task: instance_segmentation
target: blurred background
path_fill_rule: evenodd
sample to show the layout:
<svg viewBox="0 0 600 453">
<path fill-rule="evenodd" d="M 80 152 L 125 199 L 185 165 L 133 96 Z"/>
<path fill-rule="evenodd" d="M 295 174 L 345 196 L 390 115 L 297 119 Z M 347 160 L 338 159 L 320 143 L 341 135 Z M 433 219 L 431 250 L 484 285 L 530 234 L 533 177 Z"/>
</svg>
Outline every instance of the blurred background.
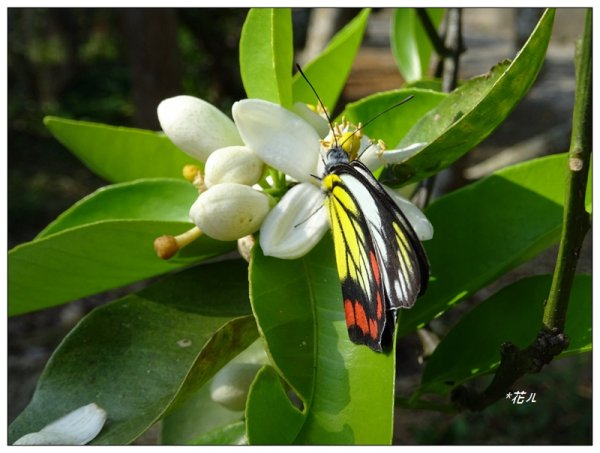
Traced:
<svg viewBox="0 0 600 453">
<path fill-rule="evenodd" d="M 203 98 L 229 114 L 231 103 L 245 96 L 239 73 L 238 42 L 247 9 L 144 9 L 8 8 L 8 247 L 30 240 L 57 215 L 84 196 L 107 183 L 89 171 L 45 130 L 41 119 L 47 115 L 158 130 L 156 107 L 163 98 L 183 93 Z M 501 400 L 481 414 L 446 415 L 433 412 L 398 410 L 395 444 L 590 444 L 592 437 L 591 355 L 582 355 L 552 363 L 537 375 L 527 376 L 519 382 L 520 389 L 537 392 L 537 403 L 517 406 Z M 573 47 L 583 27 L 583 9 L 558 9 L 553 36 L 544 66 L 532 90 L 512 114 L 485 142 L 458 162 L 455 170 L 439 179 L 439 193 L 461 186 L 517 161 L 568 150 L 574 87 Z M 41 312 L 10 318 L 8 325 L 8 417 L 11 422 L 26 405 L 49 355 L 68 331 L 87 311 L 132 289 L 125 288 Z M 460 78 L 464 80 L 486 72 L 495 64 L 516 54 L 542 12 L 535 9 L 463 9 L 463 30 L 466 49 L 460 60 Z M 374 9 L 365 37 L 339 105 L 379 91 L 397 88 L 404 84 L 389 48 L 390 9 Z M 302 64 L 320 51 L 331 36 L 359 11 L 352 9 L 293 9 L 295 57 Z M 485 299 L 509 280 L 533 273 L 552 272 L 556 252 L 554 247 L 437 321 L 450 325 L 476 301 Z M 416 336 L 403 339 L 399 349 L 398 392 L 406 396 L 417 383 L 422 369 L 420 342 Z M 585 241 L 579 271 L 591 273 L 591 237 Z M 152 433 L 139 443 L 153 443 Z"/>
</svg>

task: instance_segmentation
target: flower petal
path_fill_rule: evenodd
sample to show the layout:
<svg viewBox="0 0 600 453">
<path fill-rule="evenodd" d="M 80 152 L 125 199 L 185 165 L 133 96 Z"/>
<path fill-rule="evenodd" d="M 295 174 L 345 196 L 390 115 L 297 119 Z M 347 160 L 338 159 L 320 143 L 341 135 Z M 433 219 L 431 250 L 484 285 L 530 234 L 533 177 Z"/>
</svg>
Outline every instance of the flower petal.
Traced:
<svg viewBox="0 0 600 453">
<path fill-rule="evenodd" d="M 316 131 L 305 121 L 297 115 L 274 103 L 256 99 L 246 99 L 234 103 L 232 110 L 233 117 L 240 134 L 246 145 L 253 149 L 262 160 L 272 167 L 302 182 L 311 180 L 310 172 L 314 170 L 318 158 L 319 144 L 319 137 Z"/>
<path fill-rule="evenodd" d="M 293 112 L 299 116 L 312 126 L 317 132 L 319 136 L 323 138 L 328 135 L 330 131 L 330 127 L 327 119 L 323 117 L 309 108 L 306 104 L 300 102 L 296 102 L 292 108 Z"/>
<path fill-rule="evenodd" d="M 308 183 L 302 183 L 291 188 L 266 217 L 262 225 L 260 235 L 260 245 L 265 255 L 286 259 L 294 259 L 305 255 L 319 242 L 329 227 L 328 218 L 323 204 L 325 196 L 318 186 Z"/>
<path fill-rule="evenodd" d="M 212 105 L 198 98 L 182 95 L 162 100 L 157 109 L 158 117 L 162 128 L 171 141 L 183 151 L 204 163 L 212 151 L 228 146 L 243 144 L 234 123 L 223 113 Z"/>
<path fill-rule="evenodd" d="M 393 150 L 382 150 L 378 144 L 375 144 L 369 147 L 361 156 L 360 160 L 372 171 L 384 165 L 401 163 L 418 152 L 426 146 L 426 143 L 416 143 L 404 148 Z"/>
<path fill-rule="evenodd" d="M 419 240 L 424 241 L 432 238 L 434 232 L 433 227 L 423 212 L 418 207 L 389 187 L 382 185 L 386 192 L 391 196 L 412 226 Z"/>
<path fill-rule="evenodd" d="M 106 411 L 95 404 L 96 403 L 92 403 L 75 410 L 46 426 L 38 432 L 28 434 L 15 441 L 13 445 L 85 445 L 96 437 L 103 427 L 106 420 Z"/>
</svg>

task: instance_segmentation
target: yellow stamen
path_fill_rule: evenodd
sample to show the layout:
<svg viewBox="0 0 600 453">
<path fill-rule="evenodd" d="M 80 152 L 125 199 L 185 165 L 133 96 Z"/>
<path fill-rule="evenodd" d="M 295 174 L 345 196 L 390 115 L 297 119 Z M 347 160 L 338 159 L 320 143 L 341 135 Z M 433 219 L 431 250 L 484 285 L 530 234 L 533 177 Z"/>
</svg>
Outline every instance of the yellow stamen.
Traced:
<svg viewBox="0 0 600 453">
<path fill-rule="evenodd" d="M 165 235 L 156 238 L 154 242 L 154 248 L 159 258 L 167 260 L 174 256 L 177 252 L 201 236 L 202 234 L 201 230 L 194 226 L 193 228 L 177 236 Z"/>
<path fill-rule="evenodd" d="M 190 164 L 183 166 L 183 171 L 182 171 L 184 178 L 190 182 L 194 182 L 195 178 L 199 174 L 201 170 L 200 169 L 197 165 Z"/>
</svg>

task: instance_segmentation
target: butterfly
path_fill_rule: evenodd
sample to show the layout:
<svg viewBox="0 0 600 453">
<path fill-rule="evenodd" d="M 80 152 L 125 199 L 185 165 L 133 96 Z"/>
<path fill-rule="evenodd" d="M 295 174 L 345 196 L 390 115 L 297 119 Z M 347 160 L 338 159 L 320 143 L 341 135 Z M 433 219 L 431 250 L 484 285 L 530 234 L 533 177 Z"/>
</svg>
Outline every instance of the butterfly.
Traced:
<svg viewBox="0 0 600 453">
<path fill-rule="evenodd" d="M 357 160 L 350 161 L 348 153 L 337 143 L 326 152 L 322 187 L 327 195 L 325 204 L 329 214 L 334 243 L 337 268 L 341 284 L 345 316 L 349 337 L 353 342 L 366 345 L 378 353 L 391 344 L 395 322 L 395 311 L 399 308 L 411 308 L 417 297 L 425 291 L 429 276 L 429 264 L 423 247 L 411 225 L 397 205 L 364 164 Z"/>
<path fill-rule="evenodd" d="M 350 340 L 358 344 L 364 344 L 379 353 L 392 344 L 397 308 L 412 308 L 418 296 L 426 290 L 429 278 L 429 264 L 425 251 L 412 226 L 395 202 L 364 164 L 358 160 L 352 160 L 344 147 L 362 128 L 390 110 L 408 101 L 409 97 L 378 114 L 339 142 L 331 120 L 317 92 L 298 64 L 297 69 L 313 91 L 328 120 L 333 138 L 330 148 L 325 153 L 321 186 L 326 194 L 325 205 L 328 211 L 334 244 L 336 264 L 341 286 L 346 323 Z"/>
</svg>

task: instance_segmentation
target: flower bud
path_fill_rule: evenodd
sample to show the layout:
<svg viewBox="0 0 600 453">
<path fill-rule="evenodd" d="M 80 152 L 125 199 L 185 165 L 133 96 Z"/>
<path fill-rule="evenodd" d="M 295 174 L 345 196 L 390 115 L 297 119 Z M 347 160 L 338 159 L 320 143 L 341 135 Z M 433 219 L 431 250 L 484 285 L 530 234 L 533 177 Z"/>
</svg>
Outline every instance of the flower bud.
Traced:
<svg viewBox="0 0 600 453">
<path fill-rule="evenodd" d="M 245 409 L 246 401 L 250 386 L 256 374 L 262 365 L 258 363 L 236 363 L 234 362 L 227 365 L 218 372 L 213 379 L 210 387 L 211 399 L 216 402 L 234 411 L 241 411 Z"/>
<path fill-rule="evenodd" d="M 221 147 L 243 144 L 236 127 L 232 120 L 212 105 L 195 97 L 182 95 L 166 99 L 159 104 L 157 111 L 159 121 L 164 132 L 175 145 L 188 154 L 202 162 L 206 161 L 211 152 Z"/>
<path fill-rule="evenodd" d="M 207 187 L 215 186 L 215 184 L 228 182 L 249 185 L 253 185 L 260 179 L 263 169 L 263 163 L 259 157 L 249 148 L 244 146 L 231 146 L 216 150 L 207 159 L 205 168 L 204 181 Z"/>
<path fill-rule="evenodd" d="M 200 195 L 192 206 L 189 214 L 192 221 L 207 235 L 215 239 L 223 241 L 232 241 L 257 231 L 270 208 L 270 200 L 268 196 L 245 185 L 233 183 L 216 184 Z"/>
</svg>

